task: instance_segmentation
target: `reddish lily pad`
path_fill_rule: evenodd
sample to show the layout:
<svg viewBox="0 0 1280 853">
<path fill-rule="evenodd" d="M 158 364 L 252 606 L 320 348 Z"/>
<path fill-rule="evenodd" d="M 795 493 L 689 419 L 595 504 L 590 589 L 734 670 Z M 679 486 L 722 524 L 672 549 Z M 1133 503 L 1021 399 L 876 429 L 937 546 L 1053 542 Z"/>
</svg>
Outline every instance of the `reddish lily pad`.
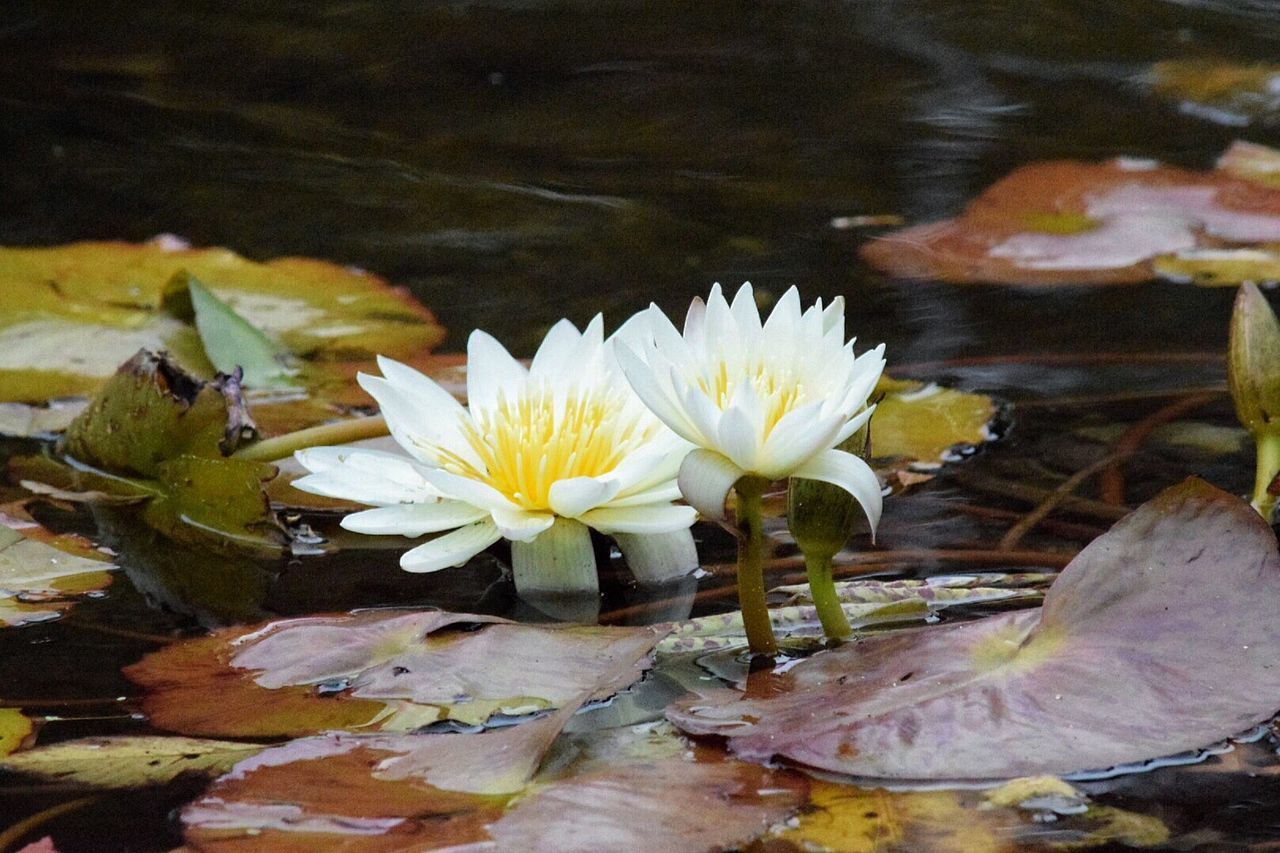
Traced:
<svg viewBox="0 0 1280 853">
<path fill-rule="evenodd" d="M 582 693 L 601 700 L 637 682 L 649 665 L 649 655 L 665 629 L 519 625 L 494 617 L 440 612 L 375 611 L 357 614 L 284 620 L 246 629 L 226 630 L 164 648 L 125 670 L 131 679 L 149 690 L 143 705 L 154 726 L 180 733 L 217 736 L 297 736 L 330 729 L 406 730 L 444 719 L 480 726 L 495 714 L 518 715 L 563 706 Z"/>
<path fill-rule="evenodd" d="M 1280 190 L 1223 170 L 1201 173 L 1145 161 L 1121 158 L 1102 163 L 1059 161 L 1022 166 L 984 192 L 956 219 L 911 227 L 874 239 L 863 248 L 863 257 L 874 266 L 899 278 L 933 278 L 955 283 L 985 282 L 1036 285 L 1133 283 L 1153 279 L 1152 258 L 1199 249 L 1280 241 Z"/>
<path fill-rule="evenodd" d="M 993 778 L 1086 771 L 1189 750 L 1229 736 L 1271 717 L 1280 705 L 1280 634 L 1274 626 L 1274 603 L 1280 595 L 1280 557 L 1272 530 L 1241 500 L 1194 479 L 1161 493 L 1082 551 L 1047 592 L 1043 608 L 1000 615 L 977 621 L 869 638 L 805 660 L 780 676 L 768 698 L 746 698 L 732 691 L 679 703 L 667 715 L 687 732 L 725 735 L 734 754 L 757 761 L 781 756 L 804 765 L 861 776 L 918 779 Z"/>
</svg>

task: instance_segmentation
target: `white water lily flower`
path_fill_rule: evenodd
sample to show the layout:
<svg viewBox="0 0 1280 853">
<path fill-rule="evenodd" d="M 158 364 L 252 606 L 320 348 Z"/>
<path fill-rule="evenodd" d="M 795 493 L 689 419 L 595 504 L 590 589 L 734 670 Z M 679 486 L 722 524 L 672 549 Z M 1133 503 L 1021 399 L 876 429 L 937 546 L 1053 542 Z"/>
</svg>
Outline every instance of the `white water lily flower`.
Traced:
<svg viewBox="0 0 1280 853">
<path fill-rule="evenodd" d="M 852 341 L 844 341 L 844 301 L 839 296 L 825 309 L 821 301 L 802 312 L 798 290 L 789 288 L 763 324 L 749 283 L 743 285 L 729 305 L 717 283 L 706 302 L 694 299 L 681 334 L 656 305 L 639 315 L 619 334 L 618 359 L 637 394 L 664 423 L 697 448 L 689 453 L 680 469 L 679 484 L 686 499 L 706 516 L 722 518 L 728 492 L 745 474 L 771 480 L 795 477 L 831 482 L 849 492 L 862 506 L 874 530 L 882 509 L 881 487 L 875 474 L 860 457 L 835 448 L 868 421 L 874 408 L 865 405 L 884 368 L 883 345 L 855 358 Z"/>
<path fill-rule="evenodd" d="M 383 377 L 361 374 L 358 382 L 378 403 L 394 439 L 407 455 L 348 447 L 323 447 L 299 451 L 295 456 L 311 473 L 293 484 L 303 490 L 375 505 L 345 518 L 342 526 L 360 533 L 416 536 L 450 531 L 404 553 L 400 566 L 412 572 L 428 572 L 462 564 L 502 537 L 512 541 L 517 585 L 522 591 L 596 590 L 595 560 L 587 527 L 615 536 L 641 580 L 658 581 L 695 569 L 697 559 L 689 529 L 696 516 L 694 509 L 672 503 L 680 497 L 675 475 L 687 446 L 644 407 L 622 376 L 602 334 L 603 320 L 598 315 L 582 333 L 563 320 L 549 332 L 527 370 L 489 335 L 476 330 L 468 341 L 467 408 L 432 380 L 406 365 L 379 357 Z"/>
</svg>

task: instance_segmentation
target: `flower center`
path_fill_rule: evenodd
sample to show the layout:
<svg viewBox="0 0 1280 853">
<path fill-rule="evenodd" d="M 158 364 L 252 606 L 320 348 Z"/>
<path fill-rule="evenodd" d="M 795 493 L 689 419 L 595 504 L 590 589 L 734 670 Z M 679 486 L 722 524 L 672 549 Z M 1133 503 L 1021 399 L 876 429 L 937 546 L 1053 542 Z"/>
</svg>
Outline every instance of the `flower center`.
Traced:
<svg viewBox="0 0 1280 853">
<path fill-rule="evenodd" d="M 442 467 L 458 475 L 486 483 L 526 510 L 550 510 L 549 496 L 551 485 L 560 479 L 601 476 L 614 470 L 629 454 L 654 437 L 660 427 L 655 419 L 646 419 L 640 409 L 628 406 L 625 393 L 602 386 L 557 392 L 546 386 L 529 388 L 512 400 L 500 396 L 496 407 L 464 416 L 463 435 L 484 468 L 447 451 L 440 452 Z"/>
<path fill-rule="evenodd" d="M 778 365 L 762 360 L 746 365 L 745 369 L 732 366 L 722 359 L 711 373 L 698 377 L 698 386 L 722 412 L 730 406 L 744 378 L 748 381 L 761 402 L 764 413 L 764 435 L 766 438 L 783 416 L 808 401 L 808 389 L 789 365 Z"/>
</svg>

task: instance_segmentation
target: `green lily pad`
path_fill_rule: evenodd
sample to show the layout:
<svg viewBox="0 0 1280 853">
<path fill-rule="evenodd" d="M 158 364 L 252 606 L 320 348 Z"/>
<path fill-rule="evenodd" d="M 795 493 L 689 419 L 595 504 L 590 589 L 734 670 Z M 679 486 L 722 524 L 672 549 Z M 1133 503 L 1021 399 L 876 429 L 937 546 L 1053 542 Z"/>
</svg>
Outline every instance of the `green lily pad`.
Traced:
<svg viewBox="0 0 1280 853">
<path fill-rule="evenodd" d="M 993 424 L 998 414 L 998 407 L 991 397 L 916 381 L 898 380 L 886 377 L 878 385 L 876 394 L 881 395 L 871 422 L 871 450 L 874 460 L 892 461 L 887 467 L 905 466 L 917 471 L 935 470 L 947 461 L 954 461 L 972 452 L 974 448 L 994 438 Z"/>
<path fill-rule="evenodd" d="M 0 248 L 0 402 L 42 404 L 52 399 L 92 395 L 140 348 L 171 351 L 185 370 L 208 379 L 214 370 L 206 350 L 212 340 L 219 359 L 238 356 L 226 351 L 226 317 L 221 318 L 222 330 L 203 343 L 196 327 L 161 309 L 166 284 L 176 275 L 187 273 L 205 284 L 211 297 L 298 361 L 296 382 L 308 392 L 281 396 L 278 389 L 253 399 L 255 417 L 268 433 L 283 432 L 339 416 L 349 407 L 370 405 L 353 382 L 356 371 L 368 368 L 377 353 L 412 362 L 441 340 L 444 333 L 431 314 L 408 295 L 369 273 L 317 260 L 287 257 L 258 264 L 224 249 L 190 249 L 169 237 L 143 244 L 88 242 L 45 248 Z"/>
<path fill-rule="evenodd" d="M 144 500 L 142 514 L 147 522 L 176 540 L 198 544 L 277 551 L 286 539 L 262 487 L 276 474 L 273 466 L 227 456 L 255 432 L 235 376 L 220 375 L 208 383 L 190 376 L 163 357 L 142 351 L 123 365 L 66 432 L 60 448 L 72 465 L 68 472 L 50 472 L 78 487 Z"/>
<path fill-rule="evenodd" d="M 122 736 L 118 737 L 99 737 L 61 742 L 22 752 L 0 761 L 0 771 L 27 774 L 49 781 L 112 788 L 142 787 L 167 783 L 182 773 L 197 773 L 209 776 L 219 775 L 229 770 L 237 763 L 261 751 L 264 747 L 257 744 L 180 737 Z"/>
<path fill-rule="evenodd" d="M 480 726 L 496 715 L 518 716 L 562 706 L 585 691 L 595 699 L 607 698 L 637 681 L 649 665 L 649 655 L 665 629 L 519 625 L 495 617 L 439 612 L 381 611 L 349 615 L 286 620 L 249 629 L 232 629 L 165 647 L 126 669 L 128 677 L 149 690 L 143 704 L 153 726 L 186 734 L 253 737 L 308 734 L 328 729 L 409 730 L 443 719 Z"/>
</svg>

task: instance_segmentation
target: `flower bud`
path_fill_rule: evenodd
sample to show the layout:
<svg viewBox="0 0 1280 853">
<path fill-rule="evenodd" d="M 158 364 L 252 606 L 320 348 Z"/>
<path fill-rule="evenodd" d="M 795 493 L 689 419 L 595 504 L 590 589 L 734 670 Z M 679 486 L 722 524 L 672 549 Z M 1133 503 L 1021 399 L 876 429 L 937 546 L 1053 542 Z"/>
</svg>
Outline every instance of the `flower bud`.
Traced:
<svg viewBox="0 0 1280 853">
<path fill-rule="evenodd" d="M 1240 287 L 1231 318 L 1228 364 L 1228 380 L 1238 419 L 1256 437 L 1266 434 L 1280 434 L 1280 322 L 1266 299 L 1255 285 L 1247 282 Z"/>
<path fill-rule="evenodd" d="M 865 511 L 849 492 L 838 486 L 826 482 L 800 478 L 790 478 L 788 494 L 788 525 L 794 539 L 806 557 L 828 560 L 843 548 L 852 535 L 868 529 Z M 840 449 L 864 458 L 869 445 L 869 422 L 838 447 Z"/>
</svg>

